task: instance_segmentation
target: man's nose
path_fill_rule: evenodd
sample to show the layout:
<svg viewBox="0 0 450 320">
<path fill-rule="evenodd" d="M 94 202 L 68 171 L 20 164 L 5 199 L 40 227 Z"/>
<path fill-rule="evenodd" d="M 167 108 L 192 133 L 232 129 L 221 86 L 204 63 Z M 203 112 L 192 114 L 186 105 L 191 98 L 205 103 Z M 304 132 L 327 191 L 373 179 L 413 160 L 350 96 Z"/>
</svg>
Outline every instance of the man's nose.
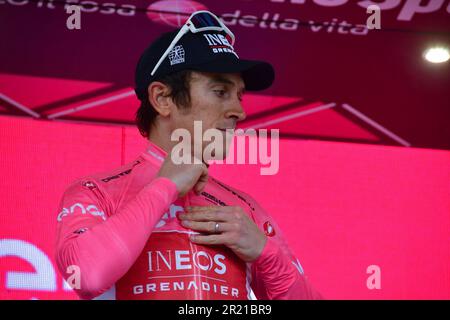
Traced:
<svg viewBox="0 0 450 320">
<path fill-rule="evenodd" d="M 232 107 L 226 112 L 225 116 L 227 119 L 231 118 L 235 118 L 237 122 L 238 121 L 241 121 L 245 119 L 247 115 L 246 114 L 243 108 L 241 101 L 240 102 L 237 98 L 238 101 L 233 103 Z"/>
</svg>

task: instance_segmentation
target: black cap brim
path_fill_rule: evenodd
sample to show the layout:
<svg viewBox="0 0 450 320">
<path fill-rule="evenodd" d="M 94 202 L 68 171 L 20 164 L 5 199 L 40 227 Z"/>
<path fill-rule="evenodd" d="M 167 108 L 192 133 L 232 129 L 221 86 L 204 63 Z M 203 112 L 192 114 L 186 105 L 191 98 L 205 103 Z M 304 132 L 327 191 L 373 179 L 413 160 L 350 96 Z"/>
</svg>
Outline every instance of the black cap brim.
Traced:
<svg viewBox="0 0 450 320">
<path fill-rule="evenodd" d="M 272 84 L 275 77 L 275 73 L 272 65 L 266 62 L 254 60 L 244 60 L 233 58 L 228 58 L 220 57 L 220 58 L 204 63 L 190 67 L 189 69 L 206 72 L 219 73 L 241 73 L 247 91 L 257 91 L 269 88 Z"/>
</svg>

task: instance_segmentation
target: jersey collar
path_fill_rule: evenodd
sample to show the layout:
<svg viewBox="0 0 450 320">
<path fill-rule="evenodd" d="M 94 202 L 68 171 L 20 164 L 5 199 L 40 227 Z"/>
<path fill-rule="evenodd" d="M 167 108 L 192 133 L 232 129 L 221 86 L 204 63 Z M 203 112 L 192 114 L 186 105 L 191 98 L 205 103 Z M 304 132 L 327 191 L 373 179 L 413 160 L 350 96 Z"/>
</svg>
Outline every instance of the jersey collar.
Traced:
<svg viewBox="0 0 450 320">
<path fill-rule="evenodd" d="M 158 146 L 153 142 L 149 140 L 146 149 L 142 154 L 143 157 L 149 160 L 155 160 L 159 162 L 163 162 L 167 154 L 163 149 Z"/>
</svg>

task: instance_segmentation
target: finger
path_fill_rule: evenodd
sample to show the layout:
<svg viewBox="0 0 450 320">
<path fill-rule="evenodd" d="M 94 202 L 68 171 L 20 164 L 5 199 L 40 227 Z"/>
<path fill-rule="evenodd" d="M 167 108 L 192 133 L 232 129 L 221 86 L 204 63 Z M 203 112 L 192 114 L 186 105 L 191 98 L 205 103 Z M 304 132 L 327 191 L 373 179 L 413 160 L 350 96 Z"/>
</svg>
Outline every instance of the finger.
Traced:
<svg viewBox="0 0 450 320">
<path fill-rule="evenodd" d="M 214 211 L 229 212 L 233 212 L 240 211 L 242 208 L 238 206 L 229 206 L 215 205 L 213 206 L 188 206 L 186 209 L 186 211 L 190 212 L 201 211 L 209 211 L 207 210 Z"/>
<path fill-rule="evenodd" d="M 208 179 L 208 170 L 206 166 L 205 165 L 201 166 L 203 167 L 202 173 L 194 187 L 194 191 L 198 196 L 203 191 L 206 186 Z"/>
<path fill-rule="evenodd" d="M 183 220 L 181 223 L 184 227 L 197 231 L 199 231 L 214 234 L 230 231 L 235 230 L 235 226 L 232 224 L 224 222 L 219 223 L 214 221 L 203 222 L 187 220 Z M 218 228 L 216 228 L 216 223 L 218 223 Z"/>
<path fill-rule="evenodd" d="M 207 210 L 209 211 L 200 211 L 181 214 L 178 217 L 182 220 L 206 221 L 213 221 L 218 222 L 222 221 L 227 221 L 230 219 L 230 215 L 227 213 L 220 211 L 215 210 L 217 211 Z"/>
<path fill-rule="evenodd" d="M 207 211 L 215 211 L 220 206 L 215 205 L 213 206 L 190 206 L 186 207 L 186 211 L 189 212 Z"/>
<path fill-rule="evenodd" d="M 212 235 L 191 235 L 190 237 L 190 241 L 197 244 L 210 245 L 217 245 L 226 244 L 227 240 L 227 237 L 222 234 L 214 234 Z"/>
</svg>

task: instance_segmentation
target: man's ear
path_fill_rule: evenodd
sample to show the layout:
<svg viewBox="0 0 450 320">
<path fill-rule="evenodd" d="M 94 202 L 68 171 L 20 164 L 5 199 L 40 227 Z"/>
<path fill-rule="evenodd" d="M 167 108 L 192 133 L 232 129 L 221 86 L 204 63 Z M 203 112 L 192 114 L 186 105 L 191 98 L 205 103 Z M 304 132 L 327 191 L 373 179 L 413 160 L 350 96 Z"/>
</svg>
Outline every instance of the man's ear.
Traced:
<svg viewBox="0 0 450 320">
<path fill-rule="evenodd" d="M 161 116 L 166 117 L 170 115 L 171 109 L 173 102 L 169 95 L 170 91 L 169 87 L 162 82 L 154 81 L 149 85 L 148 89 L 148 93 L 149 101 L 153 107 Z"/>
</svg>

